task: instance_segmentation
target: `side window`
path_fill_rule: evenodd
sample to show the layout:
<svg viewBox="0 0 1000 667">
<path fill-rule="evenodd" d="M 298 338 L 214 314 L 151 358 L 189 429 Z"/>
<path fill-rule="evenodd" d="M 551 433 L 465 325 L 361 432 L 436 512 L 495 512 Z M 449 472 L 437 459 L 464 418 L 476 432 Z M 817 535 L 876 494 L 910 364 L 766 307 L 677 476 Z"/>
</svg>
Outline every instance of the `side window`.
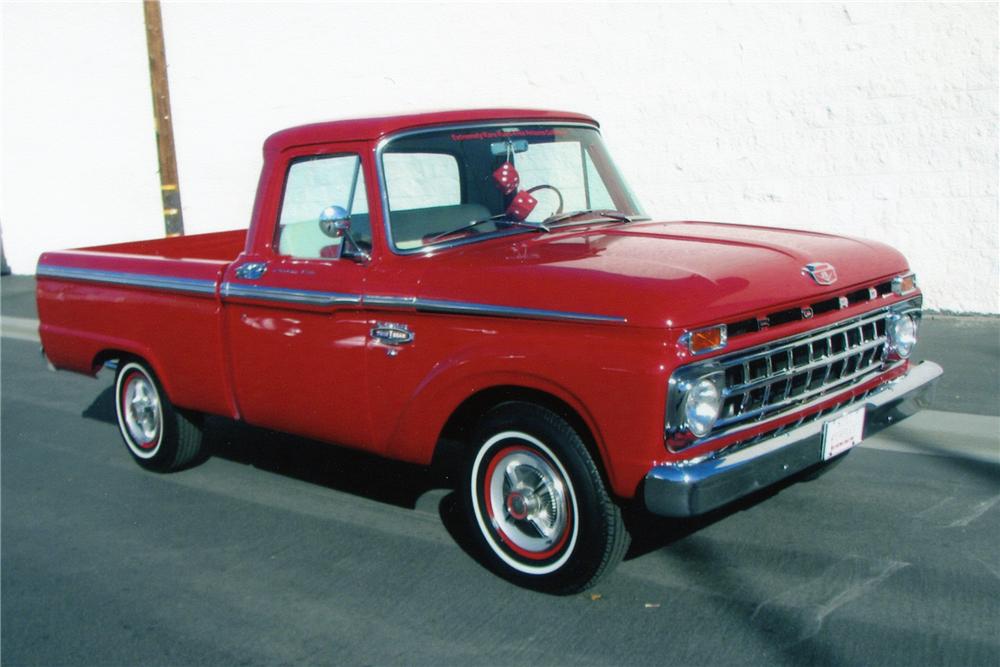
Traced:
<svg viewBox="0 0 1000 667">
<path fill-rule="evenodd" d="M 329 237 L 319 227 L 320 214 L 327 206 L 339 206 L 349 213 L 351 222 L 351 235 L 362 245 L 371 246 L 371 231 L 364 178 L 359 155 L 353 154 L 342 155 L 311 156 L 294 160 L 288 169 L 278 226 L 277 246 L 279 254 L 302 258 L 337 258 L 342 239 Z"/>
</svg>

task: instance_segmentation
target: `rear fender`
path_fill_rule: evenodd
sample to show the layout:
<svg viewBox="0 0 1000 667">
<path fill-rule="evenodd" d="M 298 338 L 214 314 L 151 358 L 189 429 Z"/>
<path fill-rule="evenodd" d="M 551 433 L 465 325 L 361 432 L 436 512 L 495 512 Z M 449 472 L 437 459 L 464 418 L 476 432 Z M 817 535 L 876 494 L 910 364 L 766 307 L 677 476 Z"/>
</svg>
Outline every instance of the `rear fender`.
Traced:
<svg viewBox="0 0 1000 667">
<path fill-rule="evenodd" d="M 151 348 L 141 342 L 122 338 L 99 335 L 43 324 L 40 330 L 42 341 L 48 359 L 56 369 L 70 371 L 92 376 L 97 375 L 105 361 L 128 356 L 138 358 L 146 362 L 157 377 L 167 395 L 172 396 L 172 384 L 169 374 L 164 372 L 163 365 Z M 64 352 L 50 356 L 49 350 Z"/>
</svg>

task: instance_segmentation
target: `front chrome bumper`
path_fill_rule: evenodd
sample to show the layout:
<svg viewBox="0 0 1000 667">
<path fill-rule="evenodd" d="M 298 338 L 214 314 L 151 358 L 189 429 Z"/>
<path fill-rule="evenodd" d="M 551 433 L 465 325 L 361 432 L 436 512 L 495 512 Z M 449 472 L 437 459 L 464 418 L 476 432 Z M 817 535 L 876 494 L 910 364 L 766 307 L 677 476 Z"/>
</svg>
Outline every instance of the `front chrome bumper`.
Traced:
<svg viewBox="0 0 1000 667">
<path fill-rule="evenodd" d="M 671 517 L 688 517 L 705 513 L 786 478 L 822 461 L 822 431 L 824 423 L 864 405 L 866 409 L 866 434 L 878 415 L 898 406 L 905 401 L 920 401 L 943 372 L 938 364 L 926 361 L 911 367 L 907 374 L 889 383 L 860 402 L 849 405 L 836 412 L 770 439 L 732 453 L 690 464 L 681 463 L 656 466 L 645 477 L 644 498 L 647 509 L 656 514 Z"/>
</svg>

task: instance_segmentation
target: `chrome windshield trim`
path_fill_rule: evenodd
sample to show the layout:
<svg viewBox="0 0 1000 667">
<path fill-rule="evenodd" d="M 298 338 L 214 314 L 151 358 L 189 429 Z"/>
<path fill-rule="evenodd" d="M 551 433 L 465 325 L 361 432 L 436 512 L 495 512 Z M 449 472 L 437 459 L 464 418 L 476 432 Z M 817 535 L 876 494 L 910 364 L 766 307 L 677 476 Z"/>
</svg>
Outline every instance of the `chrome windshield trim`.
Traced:
<svg viewBox="0 0 1000 667">
<path fill-rule="evenodd" d="M 286 288 L 268 287 L 257 285 L 248 285 L 225 282 L 222 286 L 221 291 L 223 298 L 241 298 L 304 305 L 324 306 L 343 305 L 359 305 L 362 301 L 362 296 L 354 294 L 338 293 L 307 290 L 298 290 Z"/>
<path fill-rule="evenodd" d="M 418 255 L 479 241 L 523 233 L 528 229 L 515 227 L 499 232 L 467 238 L 411 249 L 401 249 L 397 248 L 392 235 L 388 197 L 382 161 L 382 156 L 387 145 L 392 141 L 410 136 L 445 130 L 462 130 L 495 127 L 504 127 L 512 124 L 537 126 L 578 127 L 591 129 L 601 134 L 599 125 L 576 121 L 534 121 L 529 119 L 501 120 L 472 123 L 442 124 L 404 130 L 385 135 L 376 143 L 375 162 L 382 213 L 383 229 L 388 247 L 393 254 L 403 256 Z"/>
<path fill-rule="evenodd" d="M 625 317 L 563 311 L 474 303 L 457 301 L 386 296 L 364 296 L 363 304 L 374 307 L 412 309 L 418 312 L 448 314 L 452 314 L 562 321 L 624 324 L 628 322 Z"/>
<path fill-rule="evenodd" d="M 193 294 L 214 296 L 216 289 L 216 281 L 210 280 L 159 276 L 126 272 L 45 265 L 39 265 L 36 270 L 36 276 L 43 277 L 74 280 L 127 286 L 142 287 Z"/>
</svg>

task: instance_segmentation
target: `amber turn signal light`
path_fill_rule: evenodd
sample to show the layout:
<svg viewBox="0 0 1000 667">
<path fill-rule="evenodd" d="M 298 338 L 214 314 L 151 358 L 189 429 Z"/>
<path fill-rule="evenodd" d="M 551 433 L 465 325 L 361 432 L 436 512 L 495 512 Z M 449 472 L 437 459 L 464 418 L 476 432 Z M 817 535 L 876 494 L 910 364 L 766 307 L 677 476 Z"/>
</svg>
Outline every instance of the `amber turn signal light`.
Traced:
<svg viewBox="0 0 1000 667">
<path fill-rule="evenodd" d="M 692 354 L 701 354 L 721 348 L 725 346 L 727 341 L 727 334 L 726 325 L 717 325 L 688 332 L 687 337 L 687 344 L 688 348 Z"/>
<path fill-rule="evenodd" d="M 911 273 L 909 274 L 895 277 L 892 281 L 892 292 L 899 296 L 905 295 L 915 291 L 917 287 L 916 282 L 915 274 Z"/>
</svg>

